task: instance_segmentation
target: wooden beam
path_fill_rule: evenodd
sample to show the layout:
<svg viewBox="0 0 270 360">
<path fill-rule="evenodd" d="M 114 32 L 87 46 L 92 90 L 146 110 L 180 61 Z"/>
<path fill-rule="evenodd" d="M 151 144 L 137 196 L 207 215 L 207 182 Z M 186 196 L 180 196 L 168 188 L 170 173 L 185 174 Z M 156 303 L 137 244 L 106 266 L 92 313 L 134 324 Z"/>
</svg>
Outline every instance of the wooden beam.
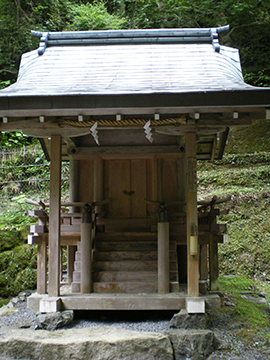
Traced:
<svg viewBox="0 0 270 360">
<path fill-rule="evenodd" d="M 195 297 L 199 296 L 199 247 L 197 243 L 197 254 L 193 256 L 190 252 L 191 244 L 191 236 L 198 236 L 198 226 L 197 203 L 197 177 L 196 168 L 197 164 L 196 155 L 196 132 L 186 133 L 186 164 L 187 168 L 186 177 L 186 184 L 187 218 L 186 222 L 187 230 L 187 248 L 188 270 L 188 296 Z"/>
<path fill-rule="evenodd" d="M 97 154 L 134 154 L 139 153 L 143 154 L 156 153 L 178 153 L 179 151 L 179 146 L 177 145 L 150 145 L 146 146 L 116 146 L 82 147 L 78 147 L 76 152 L 76 156 L 80 155 Z"/>
<path fill-rule="evenodd" d="M 50 177 L 50 211 L 49 234 L 49 277 L 48 290 L 49 296 L 54 297 L 59 296 L 59 286 L 60 253 L 60 210 L 61 188 L 61 156 L 62 140 L 61 136 L 57 135 L 51 135 L 51 150 L 52 158 L 51 156 Z"/>
</svg>

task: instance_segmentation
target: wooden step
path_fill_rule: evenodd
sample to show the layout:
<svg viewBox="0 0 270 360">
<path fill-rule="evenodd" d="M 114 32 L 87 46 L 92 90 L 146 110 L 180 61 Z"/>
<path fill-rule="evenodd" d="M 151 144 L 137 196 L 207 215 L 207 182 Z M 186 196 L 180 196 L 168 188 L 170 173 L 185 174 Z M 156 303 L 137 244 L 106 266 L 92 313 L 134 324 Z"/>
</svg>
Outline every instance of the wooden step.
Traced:
<svg viewBox="0 0 270 360">
<path fill-rule="evenodd" d="M 157 261 L 128 261 L 122 260 L 120 261 L 99 261 L 93 262 L 93 271 L 157 271 Z M 170 264 L 170 271 L 176 271 L 177 269 L 177 262 L 175 261 L 171 261 Z"/>
<path fill-rule="evenodd" d="M 135 241 L 133 242 L 142 241 L 152 241 L 156 242 L 157 240 L 157 233 L 155 232 L 105 232 L 103 233 L 97 233 L 95 239 L 103 241 L 110 241 L 114 240 L 127 242 L 125 241 Z"/>
<path fill-rule="evenodd" d="M 121 260 L 123 261 L 112 261 L 114 262 L 106 261 L 97 261 L 93 263 L 93 271 L 157 271 L 157 261 L 131 261 L 133 262 Z M 170 272 L 177 272 L 178 267 L 176 261 L 170 261 Z M 79 261 L 75 261 L 74 266 L 74 270 L 77 271 L 81 271 L 81 262 Z"/>
<path fill-rule="evenodd" d="M 93 262 L 93 271 L 157 271 L 157 261 L 133 261 L 123 260 L 121 261 L 97 261 Z"/>
<path fill-rule="evenodd" d="M 119 261 L 123 260 L 136 261 L 146 261 L 157 260 L 157 252 L 155 251 L 114 251 L 112 252 L 108 251 L 95 251 L 93 255 L 93 261 Z M 171 251 L 170 254 L 170 261 L 176 261 L 176 253 Z M 81 252 L 77 251 L 75 255 L 75 260 L 77 261 L 81 261 Z"/>
<path fill-rule="evenodd" d="M 157 241 L 125 241 L 127 242 L 121 241 L 101 241 L 101 239 L 95 241 L 95 247 L 94 245 L 95 250 L 100 251 L 157 251 Z M 176 246 L 175 241 L 171 241 L 170 244 L 170 251 L 174 251 Z"/>
<path fill-rule="evenodd" d="M 113 231 L 111 232 L 99 233 L 96 237 L 94 242 L 93 261 L 92 267 L 93 273 L 93 291 L 100 293 L 156 293 L 158 284 L 157 273 L 157 232 L 119 232 Z M 178 269 L 176 249 L 176 244 L 175 240 L 170 240 L 170 292 L 179 292 L 178 275 Z M 75 258 L 75 270 L 73 275 L 72 292 L 80 292 L 81 270 L 81 245 L 79 242 Z"/>
<path fill-rule="evenodd" d="M 99 272 L 94 272 L 93 275 L 93 281 L 96 282 L 117 282 L 138 281 L 149 281 L 156 282 L 157 280 L 157 272 L 155 271 L 125 271 L 121 272 L 117 271 L 101 271 Z"/>
<path fill-rule="evenodd" d="M 115 271 L 101 271 L 97 272 L 93 272 L 93 281 L 96 282 L 108 282 L 113 281 L 111 282 L 122 281 L 143 281 L 147 280 L 150 281 L 157 281 L 157 272 L 155 271 L 125 271 L 121 272 Z M 178 277 L 177 276 L 177 272 L 170 272 L 170 281 L 177 281 Z"/>
<path fill-rule="evenodd" d="M 150 282 L 98 282 L 93 284 L 93 289 L 94 293 L 157 293 L 157 284 Z M 80 289 L 81 287 L 80 282 L 72 282 L 72 293 L 80 293 Z M 170 292 L 179 292 L 179 286 L 178 282 L 170 282 Z"/>
<path fill-rule="evenodd" d="M 157 252 L 155 251 L 120 251 L 108 252 L 110 251 L 103 252 L 99 251 L 95 251 L 93 255 L 93 260 L 96 261 L 119 261 L 124 260 L 137 261 L 146 261 L 157 260 Z M 170 260 L 176 260 L 176 253 L 174 252 L 170 252 Z"/>
<path fill-rule="evenodd" d="M 146 281 L 130 282 L 132 281 L 128 282 L 97 282 L 93 284 L 93 289 L 95 293 L 107 293 L 105 292 L 112 293 L 153 293 L 157 292 L 157 284 L 156 282 Z"/>
<path fill-rule="evenodd" d="M 121 281 L 119 282 L 130 281 L 151 281 L 156 282 L 157 280 L 157 272 L 153 271 L 135 271 L 137 272 L 129 271 L 120 272 L 116 271 L 102 271 L 98 272 L 94 272 L 93 275 L 93 282 L 114 282 Z M 81 272 L 79 271 L 74 271 L 73 274 L 73 282 L 80 282 L 81 280 Z M 170 281 L 177 281 L 177 272 L 170 272 Z"/>
</svg>

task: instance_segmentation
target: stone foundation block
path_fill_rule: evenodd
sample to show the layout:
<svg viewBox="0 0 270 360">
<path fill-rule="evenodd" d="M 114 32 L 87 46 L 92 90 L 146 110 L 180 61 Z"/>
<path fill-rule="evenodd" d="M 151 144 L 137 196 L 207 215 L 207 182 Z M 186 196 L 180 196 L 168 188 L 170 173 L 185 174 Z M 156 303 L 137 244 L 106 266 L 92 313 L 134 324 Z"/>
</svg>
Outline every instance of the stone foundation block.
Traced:
<svg viewBox="0 0 270 360">
<path fill-rule="evenodd" d="M 187 313 L 192 314 L 198 313 L 197 314 L 201 313 L 205 313 L 205 301 L 203 298 L 195 297 L 191 297 L 186 299 L 186 307 Z"/>
<path fill-rule="evenodd" d="M 57 297 L 47 297 L 41 299 L 39 305 L 39 311 L 42 313 L 50 313 L 57 312 L 61 310 L 61 298 Z"/>
</svg>

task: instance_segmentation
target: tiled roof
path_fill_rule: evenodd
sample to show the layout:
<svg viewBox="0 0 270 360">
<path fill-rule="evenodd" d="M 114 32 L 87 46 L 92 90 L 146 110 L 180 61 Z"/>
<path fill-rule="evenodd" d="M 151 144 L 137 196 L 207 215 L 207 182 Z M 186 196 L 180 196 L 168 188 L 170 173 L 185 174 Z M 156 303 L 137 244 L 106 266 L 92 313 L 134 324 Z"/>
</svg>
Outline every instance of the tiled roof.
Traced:
<svg viewBox="0 0 270 360">
<path fill-rule="evenodd" d="M 187 37 L 187 30 L 175 30 L 148 30 L 148 38 L 146 30 L 138 30 L 61 33 L 48 33 L 47 40 L 44 34 L 43 38 L 47 41 L 47 49 L 43 48 L 42 56 L 36 50 L 23 55 L 21 63 L 17 82 L 2 91 L 8 94 L 18 95 L 107 94 L 182 93 L 203 91 L 240 90 L 250 88 L 243 80 L 238 50 L 217 44 L 217 29 L 190 29 Z"/>
</svg>

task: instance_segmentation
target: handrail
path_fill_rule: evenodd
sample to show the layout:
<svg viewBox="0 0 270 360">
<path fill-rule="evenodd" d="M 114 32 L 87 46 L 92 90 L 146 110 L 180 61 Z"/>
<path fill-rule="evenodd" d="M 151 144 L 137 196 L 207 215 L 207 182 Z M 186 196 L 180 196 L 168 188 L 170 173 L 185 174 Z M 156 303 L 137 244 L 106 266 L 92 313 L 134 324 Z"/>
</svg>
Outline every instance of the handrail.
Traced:
<svg viewBox="0 0 270 360">
<path fill-rule="evenodd" d="M 87 204 L 91 205 L 93 207 L 104 205 L 109 203 L 110 201 L 110 199 L 105 199 L 105 200 L 90 202 L 65 202 L 61 203 L 61 206 L 64 207 L 68 207 L 73 206 L 78 207 L 82 207 Z M 32 200 L 27 198 L 25 198 L 25 202 L 32 205 L 39 206 L 43 209 L 50 206 L 50 203 L 48 203 L 42 202 L 38 197 L 37 201 Z"/>
</svg>

